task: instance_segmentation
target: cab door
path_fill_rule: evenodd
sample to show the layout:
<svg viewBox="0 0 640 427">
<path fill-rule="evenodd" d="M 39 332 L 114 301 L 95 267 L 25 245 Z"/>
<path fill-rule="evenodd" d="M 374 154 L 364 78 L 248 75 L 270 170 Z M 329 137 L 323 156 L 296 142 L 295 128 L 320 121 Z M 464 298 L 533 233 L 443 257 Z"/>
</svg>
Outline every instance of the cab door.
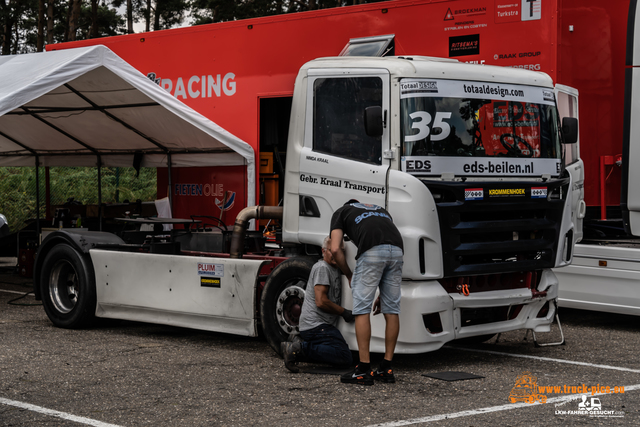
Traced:
<svg viewBox="0 0 640 427">
<path fill-rule="evenodd" d="M 586 212 L 586 205 L 584 201 L 584 162 L 580 159 L 579 138 L 575 144 L 564 144 L 564 158 L 565 166 L 571 177 L 570 201 L 571 205 L 573 227 L 573 243 L 577 243 L 582 239 L 583 233 L 583 222 Z M 572 117 L 578 119 L 578 90 L 571 87 L 558 84 L 555 88 L 560 122 L 566 117 Z"/>
<path fill-rule="evenodd" d="M 304 144 L 300 157 L 299 191 L 300 203 L 299 236 L 301 242 L 321 244 L 323 238 L 329 234 L 330 220 L 334 211 L 351 199 L 366 203 L 376 204 L 384 207 L 387 191 L 386 180 L 389 160 L 383 160 L 383 153 L 389 149 L 389 129 L 387 125 L 389 114 L 389 74 L 387 70 L 371 69 L 310 69 L 307 80 L 308 90 Z M 383 127 L 381 136 L 368 136 L 365 126 L 365 110 L 369 107 L 381 107 Z"/>
</svg>

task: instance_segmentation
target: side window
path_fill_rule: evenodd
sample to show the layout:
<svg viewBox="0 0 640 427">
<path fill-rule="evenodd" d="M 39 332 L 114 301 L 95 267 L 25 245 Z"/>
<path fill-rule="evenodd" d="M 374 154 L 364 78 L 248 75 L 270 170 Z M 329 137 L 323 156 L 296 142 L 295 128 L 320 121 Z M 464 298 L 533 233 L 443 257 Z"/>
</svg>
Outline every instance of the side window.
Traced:
<svg viewBox="0 0 640 427">
<path fill-rule="evenodd" d="M 578 101 L 577 97 L 571 95 L 560 91 L 557 98 L 558 110 L 561 122 L 564 117 L 577 117 L 578 105 Z M 565 165 L 570 165 L 579 159 L 578 143 L 565 145 Z"/>
<path fill-rule="evenodd" d="M 364 118 L 365 108 L 372 106 L 382 106 L 382 80 L 377 77 L 353 77 L 349 78 L 319 78 L 314 83 L 314 101 L 313 150 L 324 153 L 370 163 L 381 165 L 382 137 L 370 137 L 365 133 Z"/>
</svg>

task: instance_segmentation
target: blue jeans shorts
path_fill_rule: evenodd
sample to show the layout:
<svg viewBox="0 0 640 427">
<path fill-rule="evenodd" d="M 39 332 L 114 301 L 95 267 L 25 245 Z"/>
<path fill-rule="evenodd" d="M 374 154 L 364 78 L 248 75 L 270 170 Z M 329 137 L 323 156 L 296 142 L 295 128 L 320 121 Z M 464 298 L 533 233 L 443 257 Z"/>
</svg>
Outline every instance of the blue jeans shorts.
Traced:
<svg viewBox="0 0 640 427">
<path fill-rule="evenodd" d="M 353 315 L 371 314 L 377 288 L 380 287 L 381 311 L 386 314 L 400 314 L 400 308 L 403 256 L 402 249 L 396 246 L 386 244 L 376 246 L 368 250 L 359 257 L 357 261 L 351 284 L 353 297 Z"/>
</svg>

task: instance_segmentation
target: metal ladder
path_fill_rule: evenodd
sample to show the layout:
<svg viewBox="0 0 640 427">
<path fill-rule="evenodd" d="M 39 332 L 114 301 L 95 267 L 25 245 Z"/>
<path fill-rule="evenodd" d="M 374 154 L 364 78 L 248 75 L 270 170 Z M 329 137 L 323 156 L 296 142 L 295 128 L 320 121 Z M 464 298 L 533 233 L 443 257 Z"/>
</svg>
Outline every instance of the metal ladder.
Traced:
<svg viewBox="0 0 640 427">
<path fill-rule="evenodd" d="M 535 347 L 556 346 L 561 345 L 565 345 L 566 343 L 558 313 L 558 308 L 557 299 L 553 299 L 553 303 L 555 307 L 555 319 L 558 325 L 561 340 L 559 342 L 543 343 L 538 342 L 536 334 L 532 329 L 528 329 L 525 333 L 523 339 L 525 342 L 530 331 L 532 332 L 534 345 Z M 495 343 L 498 343 L 501 333 L 496 337 Z"/>
</svg>

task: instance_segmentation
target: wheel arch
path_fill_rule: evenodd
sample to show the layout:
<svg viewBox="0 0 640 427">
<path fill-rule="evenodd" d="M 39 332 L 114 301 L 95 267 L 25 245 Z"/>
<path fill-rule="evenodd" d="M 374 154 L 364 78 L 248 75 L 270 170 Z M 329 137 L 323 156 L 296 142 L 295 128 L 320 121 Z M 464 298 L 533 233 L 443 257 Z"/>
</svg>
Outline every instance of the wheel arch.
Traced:
<svg viewBox="0 0 640 427">
<path fill-rule="evenodd" d="M 70 246 L 81 254 L 89 254 L 90 249 L 94 248 L 98 245 L 111 244 L 124 244 L 123 240 L 114 234 L 106 232 L 87 231 L 79 230 L 59 230 L 49 234 L 42 242 L 37 251 L 34 264 L 33 287 L 36 300 L 41 300 L 40 284 L 40 277 L 42 266 L 47 255 L 52 248 L 60 244 L 66 244 Z"/>
</svg>

